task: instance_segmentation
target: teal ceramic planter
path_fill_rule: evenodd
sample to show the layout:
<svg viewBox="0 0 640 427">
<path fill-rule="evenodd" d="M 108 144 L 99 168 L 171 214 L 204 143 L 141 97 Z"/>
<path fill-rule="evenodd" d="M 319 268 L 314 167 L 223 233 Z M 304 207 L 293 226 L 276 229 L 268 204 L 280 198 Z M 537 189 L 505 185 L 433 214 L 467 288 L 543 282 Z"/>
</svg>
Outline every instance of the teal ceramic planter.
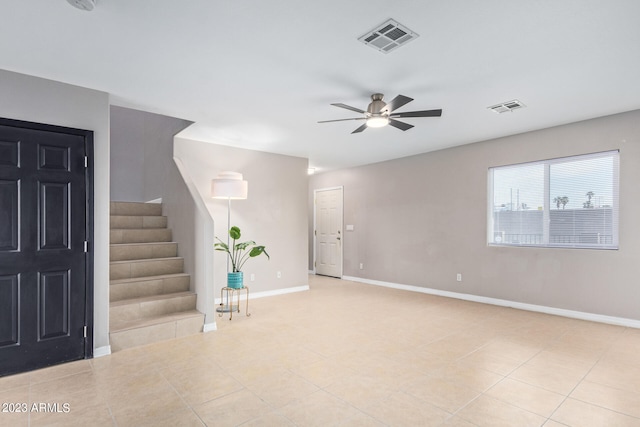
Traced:
<svg viewBox="0 0 640 427">
<path fill-rule="evenodd" d="M 227 282 L 227 286 L 230 288 L 239 289 L 243 288 L 243 272 L 229 272 L 228 275 Z"/>
</svg>

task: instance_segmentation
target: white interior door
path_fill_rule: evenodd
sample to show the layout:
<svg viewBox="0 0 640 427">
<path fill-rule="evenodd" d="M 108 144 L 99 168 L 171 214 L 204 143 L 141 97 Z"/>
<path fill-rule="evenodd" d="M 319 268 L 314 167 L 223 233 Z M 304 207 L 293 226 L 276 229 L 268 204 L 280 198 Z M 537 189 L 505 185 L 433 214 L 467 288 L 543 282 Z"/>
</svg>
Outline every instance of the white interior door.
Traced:
<svg viewBox="0 0 640 427">
<path fill-rule="evenodd" d="M 337 277 L 342 277 L 343 219 L 343 190 L 341 187 L 332 189 L 320 190 L 316 190 L 315 195 L 315 227 L 316 243 L 315 247 L 316 267 L 316 274 Z"/>
</svg>

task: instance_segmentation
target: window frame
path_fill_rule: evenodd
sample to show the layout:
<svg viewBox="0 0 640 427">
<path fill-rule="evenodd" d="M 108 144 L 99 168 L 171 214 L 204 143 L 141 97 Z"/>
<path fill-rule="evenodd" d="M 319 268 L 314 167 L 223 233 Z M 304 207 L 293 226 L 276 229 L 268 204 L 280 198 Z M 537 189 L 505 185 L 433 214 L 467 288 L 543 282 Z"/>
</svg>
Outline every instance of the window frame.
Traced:
<svg viewBox="0 0 640 427">
<path fill-rule="evenodd" d="M 619 250 L 619 210 L 620 176 L 620 149 L 554 158 L 496 166 L 488 167 L 487 192 L 487 245 L 491 247 L 525 247 L 546 248 L 614 250 Z M 613 189 L 611 214 L 612 244 L 572 244 L 550 243 L 551 202 L 550 191 L 551 184 L 550 179 L 550 169 L 552 165 L 584 160 L 611 157 L 613 161 Z M 494 171 L 536 165 L 544 165 L 544 183 L 543 196 L 542 243 L 515 243 L 495 242 L 494 219 L 495 208 L 494 203 Z"/>
</svg>

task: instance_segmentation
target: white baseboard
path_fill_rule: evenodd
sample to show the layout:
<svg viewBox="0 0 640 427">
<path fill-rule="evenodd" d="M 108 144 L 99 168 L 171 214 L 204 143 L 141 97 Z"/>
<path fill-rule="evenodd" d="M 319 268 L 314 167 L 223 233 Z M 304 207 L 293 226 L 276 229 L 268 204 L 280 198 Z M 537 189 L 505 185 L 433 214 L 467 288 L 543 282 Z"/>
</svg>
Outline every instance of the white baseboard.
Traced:
<svg viewBox="0 0 640 427">
<path fill-rule="evenodd" d="M 95 358 L 106 356 L 111 354 L 111 349 L 110 345 L 106 346 L 100 347 L 94 349 L 93 356 Z"/>
<path fill-rule="evenodd" d="M 273 296 L 282 295 L 290 293 L 305 291 L 309 290 L 309 285 L 304 285 L 295 287 L 285 288 L 275 290 L 259 292 L 249 292 L 249 298 L 254 299 Z M 241 291 L 240 296 L 240 300 L 246 300 L 246 293 Z M 215 298 L 215 304 L 218 305 L 222 302 L 220 298 Z"/>
<path fill-rule="evenodd" d="M 584 312 L 531 304 L 493 298 L 453 292 L 421 287 L 367 279 L 350 276 L 343 276 L 343 280 L 351 281 L 379 286 L 428 294 L 458 299 L 487 304 L 501 306 L 571 318 L 628 327 L 640 329 L 640 320 L 617 317 Z"/>
<path fill-rule="evenodd" d="M 205 323 L 203 327 L 203 333 L 205 333 L 218 330 L 217 329 L 217 326 L 215 321 L 211 323 Z"/>
<path fill-rule="evenodd" d="M 156 199 L 150 200 L 144 203 L 150 203 L 161 204 L 162 202 L 162 198 L 158 198 Z"/>
</svg>

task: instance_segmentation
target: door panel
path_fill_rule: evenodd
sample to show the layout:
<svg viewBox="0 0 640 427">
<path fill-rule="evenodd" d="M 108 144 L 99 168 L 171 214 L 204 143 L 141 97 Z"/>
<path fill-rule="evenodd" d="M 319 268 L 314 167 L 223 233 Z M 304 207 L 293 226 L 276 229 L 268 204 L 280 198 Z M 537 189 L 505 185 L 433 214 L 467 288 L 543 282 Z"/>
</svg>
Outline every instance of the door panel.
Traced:
<svg viewBox="0 0 640 427">
<path fill-rule="evenodd" d="M 39 237 L 39 250 L 62 249 L 68 249 L 70 240 L 69 231 L 69 224 L 71 219 L 69 213 L 69 183 L 46 183 L 40 182 L 39 191 L 40 198 L 39 213 L 39 217 L 40 227 L 38 231 Z"/>
<path fill-rule="evenodd" d="M 70 151 L 68 147 L 57 147 L 53 146 L 39 145 L 39 169 L 70 171 L 69 166 Z"/>
<path fill-rule="evenodd" d="M 0 140 L 0 165 L 17 167 L 18 163 L 19 141 L 4 141 Z"/>
<path fill-rule="evenodd" d="M 91 313 L 87 304 L 90 286 L 87 254 L 84 249 L 90 223 L 87 208 L 90 191 L 85 159 L 88 144 L 91 140 L 91 132 L 0 119 L 0 376 L 83 358 L 92 353 L 87 348 L 84 328 Z"/>
<path fill-rule="evenodd" d="M 18 275 L 11 275 L 7 276 L 0 276 L 0 348 L 17 344 L 18 342 L 18 327 L 19 323 L 18 318 L 19 279 Z"/>
<path fill-rule="evenodd" d="M 47 272 L 39 274 L 39 291 L 38 295 L 39 319 L 40 319 L 38 340 L 42 340 L 51 338 L 67 336 L 69 333 L 69 321 L 70 315 L 69 298 L 70 292 L 69 271 L 58 271 L 56 272 Z"/>
<path fill-rule="evenodd" d="M 12 251 L 18 249 L 18 206 L 19 184 L 17 180 L 0 180 L 0 206 L 3 206 L 0 210 L 0 251 Z"/>
</svg>

